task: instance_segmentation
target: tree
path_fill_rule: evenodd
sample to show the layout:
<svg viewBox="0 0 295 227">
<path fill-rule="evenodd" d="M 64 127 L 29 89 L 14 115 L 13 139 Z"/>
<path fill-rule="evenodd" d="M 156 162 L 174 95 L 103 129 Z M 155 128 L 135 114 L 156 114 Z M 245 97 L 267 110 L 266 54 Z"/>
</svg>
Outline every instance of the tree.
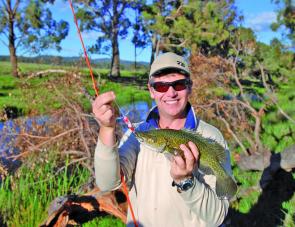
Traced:
<svg viewBox="0 0 295 227">
<path fill-rule="evenodd" d="M 133 27 L 133 35 L 132 42 L 134 45 L 134 58 L 135 56 L 134 67 L 134 68 L 136 72 L 137 64 L 137 50 L 138 48 L 141 49 L 145 48 L 149 43 L 148 38 L 149 37 L 145 26 L 144 21 L 141 15 L 142 12 L 146 6 L 145 2 L 144 0 L 142 1 L 134 2 L 135 4 L 134 9 L 135 13 L 135 17 Z"/>
<path fill-rule="evenodd" d="M 136 7 L 136 1 L 122 0 L 109 0 L 107 1 L 94 0 L 90 1 L 74 1 L 76 2 L 75 6 L 78 8 L 77 15 L 78 20 L 81 22 L 80 26 L 82 31 L 94 31 L 100 33 L 94 45 L 90 47 L 90 51 L 93 53 L 109 54 L 111 51 L 111 67 L 110 76 L 116 77 L 120 76 L 120 63 L 119 44 L 118 42 L 119 38 L 123 39 L 127 37 L 128 33 L 128 29 L 131 25 L 131 21 L 128 17 L 127 10 Z"/>
<path fill-rule="evenodd" d="M 53 3 L 53 0 L 34 1 L 32 0 L 28 1 L 16 0 L 13 5 L 12 0 L 0 1 L 0 33 L 7 37 L 8 41 L 7 45 L 9 49 L 13 76 L 18 77 L 17 62 L 17 48 L 25 49 L 34 53 L 38 53 L 48 48 L 55 48 L 60 51 L 60 42 L 67 36 L 69 27 L 68 23 L 62 20 L 58 22 L 53 19 L 47 3 Z"/>
<path fill-rule="evenodd" d="M 154 1 L 151 4 L 147 5 L 143 8 L 142 15 L 143 23 L 146 29 L 146 33 L 149 38 L 151 42 L 152 47 L 152 51 L 150 60 L 150 64 L 153 62 L 155 57 L 159 54 L 160 50 L 165 51 L 165 45 L 163 45 L 164 41 L 164 37 L 169 33 L 170 28 L 169 23 L 166 23 L 166 19 L 176 7 L 179 3 L 179 1 L 152 0 Z"/>
<path fill-rule="evenodd" d="M 189 52 L 199 52 L 207 55 L 222 54 L 226 54 L 227 50 L 227 44 L 231 33 L 234 28 L 234 22 L 238 19 L 236 9 L 232 0 L 225 0 L 221 1 L 160 1 L 150 7 L 152 13 L 147 14 L 146 18 L 149 20 L 149 28 L 156 37 L 161 41 L 160 45 L 163 50 L 168 50 L 180 53 L 184 51 Z"/>
<path fill-rule="evenodd" d="M 294 1 L 292 0 L 271 0 L 274 2 L 279 6 L 279 8 L 277 16 L 277 21 L 271 25 L 272 29 L 272 30 L 277 31 L 278 28 L 284 25 L 288 30 L 286 33 L 287 37 L 292 41 L 294 48 L 295 42 L 295 33 L 294 35 L 295 27 L 295 8 Z"/>
</svg>

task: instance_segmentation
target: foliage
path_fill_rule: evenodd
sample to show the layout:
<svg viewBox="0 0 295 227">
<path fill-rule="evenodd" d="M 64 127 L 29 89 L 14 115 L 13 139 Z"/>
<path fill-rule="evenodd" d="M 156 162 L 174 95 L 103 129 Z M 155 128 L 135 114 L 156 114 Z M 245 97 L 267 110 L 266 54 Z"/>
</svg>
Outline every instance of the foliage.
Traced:
<svg viewBox="0 0 295 227">
<path fill-rule="evenodd" d="M 17 45 L 20 49 L 27 50 L 29 49 L 31 52 L 36 53 L 42 52 L 48 48 L 55 48 L 59 51 L 61 49 L 60 44 L 63 39 L 67 36 L 69 28 L 68 22 L 62 20 L 58 22 L 52 18 L 52 14 L 50 10 L 46 1 L 18 1 L 12 6 L 10 1 L 0 1 L 0 11 L 2 12 L 0 15 L 0 33 L 10 34 L 9 25 L 9 17 L 14 19 L 13 24 L 13 28 L 15 33 L 19 38 L 15 40 L 18 41 Z M 8 10 L 10 7 L 11 11 Z"/>
<path fill-rule="evenodd" d="M 42 77 L 36 77 L 29 79 L 25 77 L 20 79 L 14 79 L 7 70 L 8 62 L 0 62 L 0 108 L 2 113 L 1 118 L 4 120 L 3 112 L 6 107 L 16 107 L 19 111 L 20 115 L 38 115 L 48 113 L 64 107 L 64 103 L 61 99 L 57 92 L 61 90 L 63 94 L 67 95 L 83 106 L 85 111 L 91 111 L 91 106 L 89 101 L 81 91 L 84 86 L 94 98 L 94 92 L 88 70 L 86 68 L 80 70 L 82 75 L 78 78 L 73 77 L 73 75 L 56 74 L 52 74 Z M 101 76 L 97 78 L 101 92 L 109 90 L 114 90 L 118 96 L 118 103 L 121 105 L 125 105 L 134 102 L 144 100 L 150 101 L 148 92 L 145 90 L 131 86 L 126 86 L 122 91 L 122 85 L 112 82 L 106 80 L 107 70 L 105 69 L 94 69 L 94 72 Z M 27 74 L 41 70 L 57 68 L 57 66 L 35 64 L 21 63 L 20 67 L 23 73 Z M 129 77 L 134 74 L 129 71 L 123 71 L 122 76 Z M 70 71 L 74 69 L 70 67 L 58 67 L 58 69 L 64 69 Z"/>
<path fill-rule="evenodd" d="M 234 26 L 233 26 L 237 18 L 237 12 L 232 1 L 170 1 L 166 3 L 168 7 L 162 2 L 155 1 L 143 15 L 149 27 L 150 31 L 158 36 L 161 41 L 161 45 L 162 50 L 171 50 L 181 53 L 185 49 L 195 53 L 197 51 L 204 54 L 222 54 L 227 52 L 227 43 Z"/>
<path fill-rule="evenodd" d="M 81 168 L 78 166 L 70 169 L 66 164 L 66 168 L 57 172 L 60 160 L 57 157 L 55 151 L 51 150 L 47 155 L 43 156 L 43 159 L 39 156 L 30 159 L 13 175 L 7 177 L 1 185 L 0 190 L 0 211 L 4 221 L 9 226 L 36 226 L 41 224 L 47 216 L 47 208 L 53 199 L 59 196 L 70 194 L 79 193 L 80 187 L 88 181 L 89 173 L 86 169 Z"/>
<path fill-rule="evenodd" d="M 80 22 L 80 26 L 82 31 L 95 31 L 98 35 L 95 44 L 90 47 L 90 51 L 93 53 L 111 54 L 112 58 L 110 75 L 115 76 L 120 76 L 120 72 L 119 70 L 120 66 L 119 51 L 119 38 L 123 39 L 127 37 L 128 30 L 131 26 L 131 21 L 128 14 L 128 10 L 135 8 L 137 8 L 140 1 L 117 0 L 109 1 L 101 1 L 98 0 L 94 1 L 90 1 L 86 2 L 80 1 L 76 1 L 75 7 L 78 8 L 76 15 Z"/>
<path fill-rule="evenodd" d="M 295 226 L 295 205 L 294 207 L 295 201 L 295 195 L 294 193 L 292 197 L 289 201 L 283 202 L 282 207 L 282 208 L 285 212 L 285 217 L 284 221 L 283 226 L 290 227 Z M 295 174 L 293 174 L 293 178 L 295 181 Z"/>
<path fill-rule="evenodd" d="M 119 219 L 114 218 L 110 216 L 108 216 L 106 217 L 101 218 L 97 218 L 84 224 L 83 223 L 83 227 L 93 227 L 97 226 L 102 227 L 111 227 L 109 226 L 116 227 L 123 227 L 127 225 L 124 223 Z"/>
<path fill-rule="evenodd" d="M 277 21 L 272 24 L 272 26 L 271 26 L 274 31 L 277 31 L 279 27 L 285 26 L 288 30 L 289 31 L 285 32 L 287 36 L 293 42 L 293 46 L 294 48 L 295 40 L 295 36 L 294 32 L 295 24 L 295 20 L 294 16 L 295 10 L 294 2 L 291 0 L 271 0 L 273 1 L 279 6 L 277 17 Z"/>
</svg>

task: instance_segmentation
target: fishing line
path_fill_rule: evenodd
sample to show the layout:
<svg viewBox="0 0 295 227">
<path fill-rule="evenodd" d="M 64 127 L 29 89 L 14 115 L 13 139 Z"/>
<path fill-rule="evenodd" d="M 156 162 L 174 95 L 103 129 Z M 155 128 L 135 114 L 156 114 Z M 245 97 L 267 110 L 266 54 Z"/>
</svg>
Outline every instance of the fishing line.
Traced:
<svg viewBox="0 0 295 227">
<path fill-rule="evenodd" d="M 96 83 L 93 73 L 92 69 L 84 43 L 81 32 L 79 28 L 78 24 L 73 5 L 71 0 L 69 0 L 69 4 L 73 14 L 74 20 L 77 30 L 83 49 L 86 62 L 87 65 L 89 69 L 92 80 L 93 88 L 97 97 L 99 94 L 99 90 Z M 121 180 L 124 192 L 127 198 L 127 200 L 132 217 L 133 221 L 135 226 L 138 227 L 137 221 L 136 221 L 133 209 L 131 204 L 130 199 L 128 195 L 128 189 L 125 180 L 123 172 L 121 170 Z M 123 112 L 115 99 L 114 102 L 117 107 L 119 111 L 120 115 L 122 115 L 124 123 L 126 124 L 129 129 L 133 132 L 135 131 L 135 129 L 133 125 L 127 116 L 124 115 Z"/>
</svg>

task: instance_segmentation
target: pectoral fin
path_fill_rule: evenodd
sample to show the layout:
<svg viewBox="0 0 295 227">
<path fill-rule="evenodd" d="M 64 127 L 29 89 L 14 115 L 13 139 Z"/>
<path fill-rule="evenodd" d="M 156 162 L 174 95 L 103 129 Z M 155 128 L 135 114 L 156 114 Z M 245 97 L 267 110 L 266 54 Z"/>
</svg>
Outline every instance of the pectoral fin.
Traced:
<svg viewBox="0 0 295 227">
<path fill-rule="evenodd" d="M 203 172 L 204 174 L 209 175 L 214 175 L 214 173 L 212 169 L 208 166 L 202 165 L 200 162 L 199 169 L 199 170 Z"/>
</svg>

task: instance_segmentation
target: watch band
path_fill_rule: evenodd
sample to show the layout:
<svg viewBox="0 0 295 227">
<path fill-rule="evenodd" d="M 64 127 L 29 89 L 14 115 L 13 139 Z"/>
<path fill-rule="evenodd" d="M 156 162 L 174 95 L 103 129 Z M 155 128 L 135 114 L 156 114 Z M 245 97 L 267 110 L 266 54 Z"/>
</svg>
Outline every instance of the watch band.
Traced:
<svg viewBox="0 0 295 227">
<path fill-rule="evenodd" d="M 193 187 L 195 182 L 194 179 L 194 177 L 192 176 L 190 177 L 185 179 L 178 183 L 177 184 L 174 180 L 172 183 L 173 188 L 175 186 L 177 187 L 177 191 L 180 193 L 184 191 L 186 191 Z"/>
</svg>

